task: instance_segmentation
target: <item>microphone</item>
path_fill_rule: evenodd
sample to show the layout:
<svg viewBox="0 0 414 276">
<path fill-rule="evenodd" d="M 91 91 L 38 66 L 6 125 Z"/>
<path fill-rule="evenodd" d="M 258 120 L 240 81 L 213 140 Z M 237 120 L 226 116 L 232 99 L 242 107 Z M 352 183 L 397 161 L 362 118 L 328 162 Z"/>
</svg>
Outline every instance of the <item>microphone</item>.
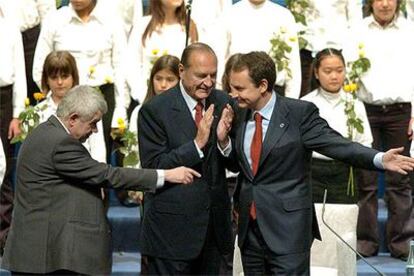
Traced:
<svg viewBox="0 0 414 276">
<path fill-rule="evenodd" d="M 379 275 L 384 276 L 386 275 L 380 271 L 365 258 L 356 250 L 348 243 L 332 228 L 331 228 L 325 220 L 324 217 L 325 211 L 325 207 L 327 195 L 327 189 L 325 189 L 324 192 L 323 203 L 322 208 L 322 212 L 321 217 L 322 215 L 322 221 L 325 226 L 349 248 L 355 253 L 368 265 Z"/>
<path fill-rule="evenodd" d="M 185 5 L 186 11 L 186 15 L 185 28 L 186 34 L 185 43 L 185 47 L 189 46 L 188 45 L 189 34 L 191 19 L 191 12 L 192 0 L 188 0 L 186 6 Z"/>
</svg>

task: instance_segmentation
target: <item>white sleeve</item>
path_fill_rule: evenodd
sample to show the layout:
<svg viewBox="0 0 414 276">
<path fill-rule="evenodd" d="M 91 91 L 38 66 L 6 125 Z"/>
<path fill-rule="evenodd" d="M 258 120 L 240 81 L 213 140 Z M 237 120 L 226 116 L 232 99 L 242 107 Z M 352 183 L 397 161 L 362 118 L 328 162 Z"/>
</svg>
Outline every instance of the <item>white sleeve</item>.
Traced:
<svg viewBox="0 0 414 276">
<path fill-rule="evenodd" d="M 2 185 L 6 169 L 6 160 L 4 151 L 2 141 L 0 136 L 0 186 Z"/>
<path fill-rule="evenodd" d="M 140 20 L 139 23 L 135 24 L 132 28 L 128 43 L 127 50 L 127 54 L 128 58 L 126 61 L 126 67 L 125 65 L 127 83 L 131 91 L 131 97 L 136 100 L 141 104 L 145 98 L 147 90 L 145 85 L 146 80 L 143 79 L 144 74 L 143 69 L 143 47 L 141 39 L 142 35 L 142 20 Z"/>
<path fill-rule="evenodd" d="M 25 107 L 24 102 L 27 95 L 27 90 L 26 77 L 24 56 L 24 52 L 22 38 L 20 31 L 16 27 L 12 33 L 14 41 L 15 41 L 13 50 L 14 70 L 14 76 L 13 95 L 12 99 L 13 109 L 13 118 L 18 118 L 19 114 L 23 111 Z"/>
<path fill-rule="evenodd" d="M 41 85 L 41 75 L 42 77 L 43 64 L 47 55 L 55 49 L 53 43 L 55 35 L 56 29 L 55 30 L 56 24 L 55 19 L 59 12 L 59 10 L 51 13 L 47 16 L 43 23 L 37 43 L 35 52 L 34 57 L 32 73 L 33 79 L 39 88 Z"/>
<path fill-rule="evenodd" d="M 40 18 L 41 22 L 43 22 L 46 17 L 47 17 L 48 13 L 54 10 L 56 10 L 56 1 L 54 0 L 37 0 L 36 2 L 38 11 Z"/>
<path fill-rule="evenodd" d="M 107 156 L 105 144 L 103 133 L 103 130 L 102 121 L 99 121 L 97 125 L 98 131 L 97 133 L 93 133 L 87 140 L 86 142 L 88 145 L 88 149 L 90 152 L 92 158 L 99 162 L 101 162 L 106 163 L 107 159 Z"/>
</svg>

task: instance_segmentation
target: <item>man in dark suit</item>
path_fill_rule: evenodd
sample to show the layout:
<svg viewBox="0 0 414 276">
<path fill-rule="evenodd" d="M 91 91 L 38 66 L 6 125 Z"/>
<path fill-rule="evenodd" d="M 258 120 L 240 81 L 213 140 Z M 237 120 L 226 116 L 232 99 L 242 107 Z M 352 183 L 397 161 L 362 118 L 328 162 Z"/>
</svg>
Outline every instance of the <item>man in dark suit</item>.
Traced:
<svg viewBox="0 0 414 276">
<path fill-rule="evenodd" d="M 17 177 L 15 206 L 11 228 L 7 241 L 2 266 L 16 275 L 20 273 L 83 274 L 110 274 L 111 267 L 110 233 L 106 218 L 100 191 L 103 186 L 135 190 L 154 191 L 157 186 L 162 186 L 164 181 L 187 184 L 192 182 L 194 176 L 200 175 L 193 170 L 185 167 L 169 170 L 142 170 L 123 168 L 115 168 L 103 163 L 99 163 L 93 159 L 82 144 L 93 132 L 97 132 L 96 124 L 107 110 L 107 106 L 103 97 L 92 88 L 85 86 L 78 86 L 69 91 L 58 106 L 57 116 L 51 116 L 48 121 L 40 125 L 27 137 L 20 150 L 17 163 Z"/>
<path fill-rule="evenodd" d="M 188 166 L 199 172 L 202 176 L 194 181 L 193 185 L 184 187 L 166 185 L 145 197 L 144 216 L 140 240 L 142 253 L 148 256 L 149 266 L 149 274 L 189 275 L 202 274 L 218 274 L 223 254 L 229 253 L 233 249 L 232 242 L 230 200 L 228 195 L 225 176 L 226 159 L 219 152 L 217 145 L 216 126 L 222 110 L 226 108 L 229 101 L 227 94 L 214 89 L 217 69 L 217 58 L 210 46 L 200 43 L 193 43 L 184 50 L 179 68 L 181 81 L 177 86 L 154 98 L 141 108 L 138 121 L 139 143 L 142 167 L 164 169 L 179 166 Z"/>
<path fill-rule="evenodd" d="M 278 95 L 272 90 L 275 79 L 275 64 L 265 52 L 252 52 L 240 56 L 233 66 L 230 75 L 231 91 L 242 110 L 239 115 L 240 124 L 235 126 L 236 138 L 233 142 L 240 170 L 238 181 L 239 189 L 239 245 L 241 249 L 244 271 L 246 275 L 309 275 L 310 257 L 310 248 L 314 238 L 320 238 L 319 230 L 314 210 L 309 176 L 312 150 L 317 151 L 325 155 L 359 167 L 370 169 L 384 169 L 396 171 L 405 174 L 414 167 L 414 159 L 397 154 L 403 149 L 392 149 L 384 154 L 348 140 L 329 127 L 326 121 L 319 116 L 317 107 L 313 103 L 286 98 Z M 228 141 L 225 133 L 218 132 L 218 141 Z"/>
</svg>

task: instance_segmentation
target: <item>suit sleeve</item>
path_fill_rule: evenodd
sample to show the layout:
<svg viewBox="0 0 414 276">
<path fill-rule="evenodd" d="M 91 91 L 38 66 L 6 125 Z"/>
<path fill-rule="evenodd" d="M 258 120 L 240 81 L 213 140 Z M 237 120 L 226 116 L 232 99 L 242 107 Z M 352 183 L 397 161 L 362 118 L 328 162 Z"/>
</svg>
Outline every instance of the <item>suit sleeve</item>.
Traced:
<svg viewBox="0 0 414 276">
<path fill-rule="evenodd" d="M 168 139 L 168 135 L 165 124 L 166 122 L 161 119 L 159 114 L 160 110 L 156 110 L 148 105 L 144 105 L 139 112 L 138 120 L 139 148 L 141 164 L 145 168 L 168 169 L 180 166 L 192 167 L 202 162 L 193 140 L 184 143 L 175 148 L 171 148 Z M 182 129 L 178 127 L 175 131 L 179 132 Z"/>
<path fill-rule="evenodd" d="M 309 149 L 330 157 L 344 162 L 354 166 L 369 169 L 376 169 L 373 162 L 373 158 L 378 151 L 364 146 L 358 143 L 353 142 L 345 138 L 340 134 L 331 128 L 325 120 L 319 116 L 319 112 L 316 106 L 311 103 L 307 103 L 302 114 L 302 120 L 300 124 L 301 128 L 302 137 L 305 147 Z"/>
<path fill-rule="evenodd" d="M 100 163 L 91 158 L 90 154 L 81 143 L 72 137 L 68 137 L 55 146 L 53 158 L 53 162 L 57 173 L 66 178 L 73 179 L 73 183 L 80 183 L 84 185 L 110 186 L 114 188 L 149 191 L 154 191 L 156 186 L 157 178 L 157 172 L 154 170 L 141 170 L 129 168 L 124 168 L 112 167 L 104 163 Z"/>
</svg>

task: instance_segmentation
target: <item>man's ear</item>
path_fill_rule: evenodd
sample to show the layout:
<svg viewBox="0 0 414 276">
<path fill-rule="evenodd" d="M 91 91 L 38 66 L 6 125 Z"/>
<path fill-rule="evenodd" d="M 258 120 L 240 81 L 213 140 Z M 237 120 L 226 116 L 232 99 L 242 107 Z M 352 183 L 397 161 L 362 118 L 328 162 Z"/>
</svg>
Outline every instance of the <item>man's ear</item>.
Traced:
<svg viewBox="0 0 414 276">
<path fill-rule="evenodd" d="M 179 65 L 179 75 L 181 80 L 183 78 L 182 74 L 184 73 L 185 69 L 183 64 L 181 62 Z"/>
<path fill-rule="evenodd" d="M 266 79 L 262 79 L 259 84 L 260 91 L 262 94 L 268 91 L 268 87 L 269 85 L 267 80 Z"/>
<path fill-rule="evenodd" d="M 68 121 L 70 126 L 73 126 L 78 119 L 79 119 L 79 115 L 77 113 L 73 113 L 69 115 L 69 117 Z"/>
</svg>

